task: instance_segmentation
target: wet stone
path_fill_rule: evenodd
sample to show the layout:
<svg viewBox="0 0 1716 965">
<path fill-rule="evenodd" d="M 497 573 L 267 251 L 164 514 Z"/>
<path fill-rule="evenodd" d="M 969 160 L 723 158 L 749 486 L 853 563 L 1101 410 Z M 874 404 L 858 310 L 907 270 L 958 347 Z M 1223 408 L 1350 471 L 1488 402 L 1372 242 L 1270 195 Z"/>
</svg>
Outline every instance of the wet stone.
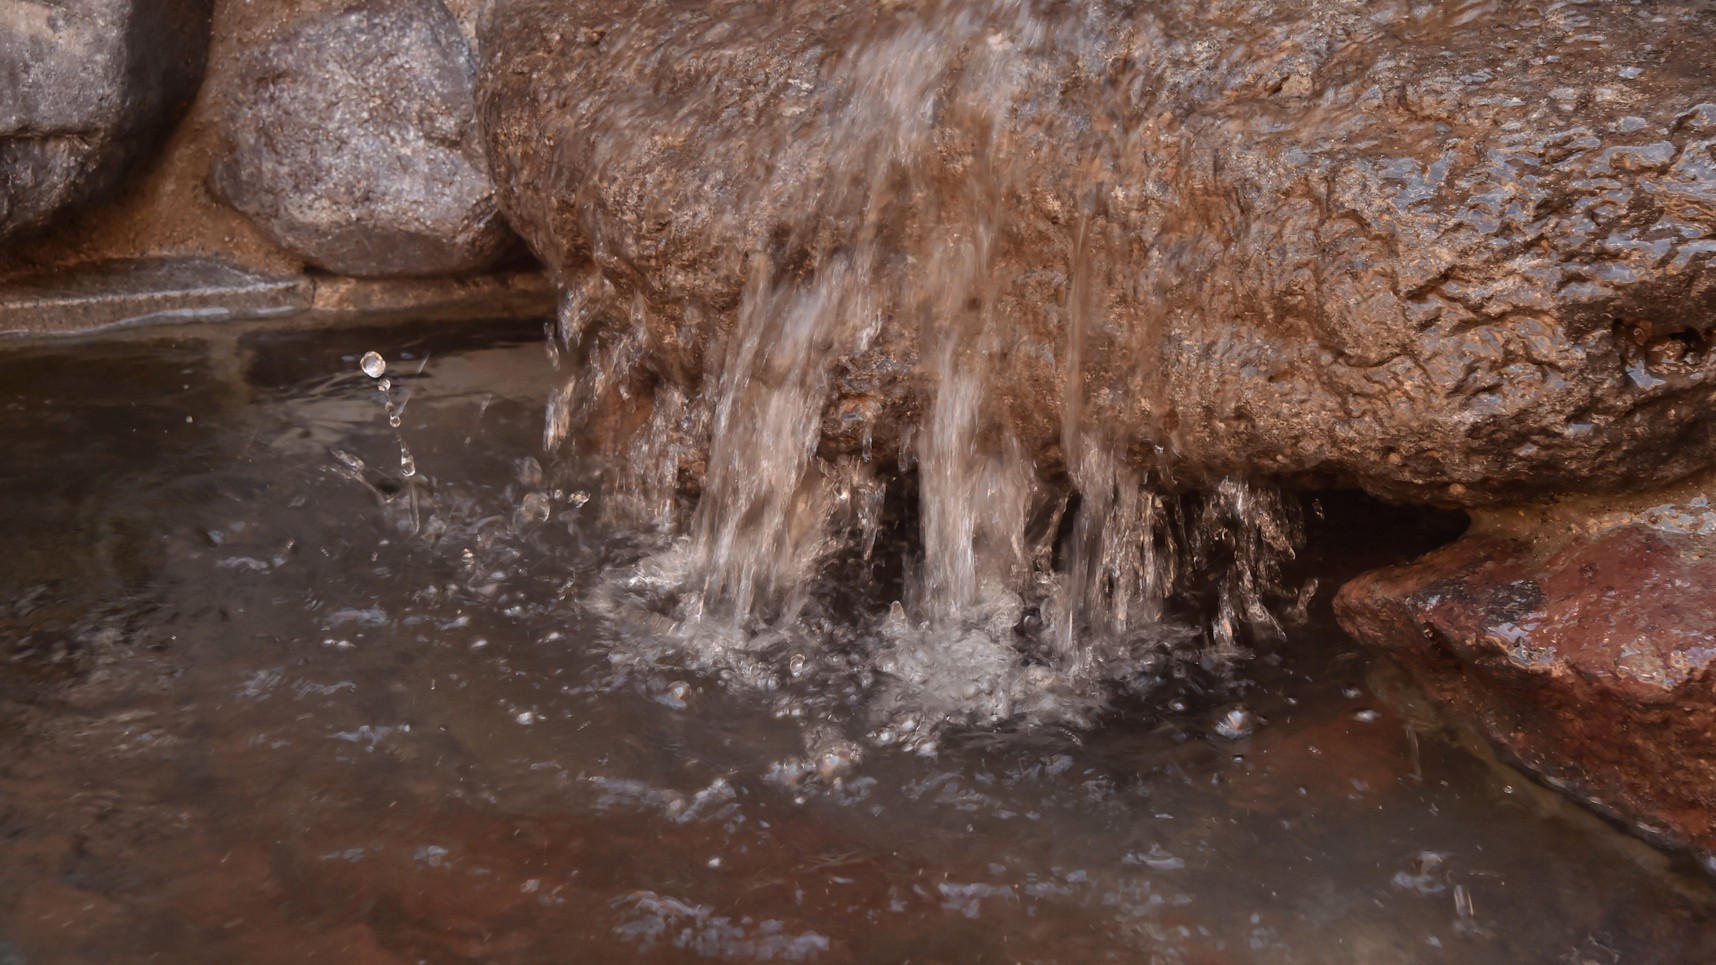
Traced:
<svg viewBox="0 0 1716 965">
<path fill-rule="evenodd" d="M 1633 826 L 1651 839 L 1716 855 L 1716 756 L 1708 740 L 1716 721 L 1711 671 L 1716 664 L 1716 537 L 1645 513 L 1566 533 L 1550 527 L 1527 537 L 1476 532 L 1415 562 L 1363 575 L 1342 589 L 1334 605 L 1343 625 L 1360 640 L 1389 650 L 1430 691 L 1508 756 L 1550 784 Z M 1677 515 L 1696 521 L 1696 508 Z"/>
<path fill-rule="evenodd" d="M 311 14 L 262 49 L 249 52 L 230 90 L 224 129 L 232 150 L 214 171 L 213 186 L 277 243 L 329 271 L 354 276 L 424 276 L 472 272 L 493 266 L 515 241 L 499 214 L 475 122 L 470 49 L 456 22 L 439 0 L 379 0 Z"/>
<path fill-rule="evenodd" d="M 106 195 L 156 149 L 198 89 L 207 55 L 212 0 L 57 0 L 51 3 L 12 0 L 0 5 L 0 139 L 0 242 L 45 227 L 59 212 Z"/>
</svg>

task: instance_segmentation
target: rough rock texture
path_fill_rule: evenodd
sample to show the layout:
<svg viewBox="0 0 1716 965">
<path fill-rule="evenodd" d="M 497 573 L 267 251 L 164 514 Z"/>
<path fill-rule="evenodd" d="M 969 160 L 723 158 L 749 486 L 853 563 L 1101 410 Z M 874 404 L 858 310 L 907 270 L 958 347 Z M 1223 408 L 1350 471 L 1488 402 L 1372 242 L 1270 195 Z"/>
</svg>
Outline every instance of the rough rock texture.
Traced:
<svg viewBox="0 0 1716 965">
<path fill-rule="evenodd" d="M 1648 836 L 1716 858 L 1716 661 L 1716 513 L 1705 495 L 1684 495 L 1640 512 L 1587 515 L 1504 527 L 1480 523 L 1476 532 L 1413 563 L 1367 574 L 1346 585 L 1334 602 L 1341 624 L 1361 640 L 1390 650 L 1428 690 L 1485 734 L 1500 750 L 1548 782 L 1635 826 Z"/>
<path fill-rule="evenodd" d="M 942 4 L 500 0 L 483 35 L 479 101 L 508 217 L 570 289 L 606 292 L 598 326 L 638 329 L 646 377 L 696 389 L 754 288 L 786 277 L 809 289 L 843 269 L 866 273 L 880 329 L 831 348 L 836 374 L 825 447 L 888 442 L 932 391 L 913 364 L 948 325 L 971 332 L 964 366 L 984 369 L 989 410 L 1050 467 L 1072 422 L 1141 457 L 1167 446 L 1187 477 L 1239 472 L 1359 486 L 1391 499 L 1477 505 L 1544 492 L 1617 490 L 1678 478 L 1712 461 L 1716 355 L 1706 350 L 1716 314 L 1716 13 L 1680 3 L 1409 3 L 1404 0 L 1179 0 L 1148 4 Z M 868 431 L 841 436 L 837 415 L 855 414 Z"/>
<path fill-rule="evenodd" d="M 58 213 L 98 197 L 114 188 L 134 165 L 154 151 L 197 89 L 207 54 L 212 0 L 0 0 L 0 241 L 44 227 Z"/>
<path fill-rule="evenodd" d="M 437 0 L 378 0 L 315 13 L 251 56 L 230 89 L 225 128 L 233 150 L 214 172 L 215 187 L 278 243 L 328 271 L 358 276 L 443 274 L 486 269 L 506 254 L 513 237 L 500 218 L 475 122 L 469 47 L 451 14 Z"/>
</svg>

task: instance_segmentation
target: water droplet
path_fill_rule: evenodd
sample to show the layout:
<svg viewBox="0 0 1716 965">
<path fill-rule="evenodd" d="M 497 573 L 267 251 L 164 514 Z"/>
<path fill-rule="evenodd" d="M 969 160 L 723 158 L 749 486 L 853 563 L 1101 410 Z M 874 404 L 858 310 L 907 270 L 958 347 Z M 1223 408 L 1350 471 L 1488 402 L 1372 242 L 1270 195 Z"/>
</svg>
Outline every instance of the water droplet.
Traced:
<svg viewBox="0 0 1716 965">
<path fill-rule="evenodd" d="M 364 354 L 360 361 L 360 367 L 365 374 L 372 378 L 380 378 L 386 371 L 386 361 L 378 352 L 371 351 Z"/>
<path fill-rule="evenodd" d="M 1359 687 L 1353 686 L 1348 686 L 1342 689 L 1342 696 L 1347 699 L 1356 699 L 1362 695 L 1362 691 Z"/>
<path fill-rule="evenodd" d="M 1376 711 L 1368 709 L 1363 709 L 1354 713 L 1354 718 L 1358 721 L 1364 723 L 1372 723 L 1379 719 L 1379 715 Z"/>
<path fill-rule="evenodd" d="M 411 452 L 402 443 L 400 451 L 400 463 L 402 475 L 409 477 L 414 476 L 417 470 L 414 458 Z"/>
<path fill-rule="evenodd" d="M 1243 707 L 1236 706 L 1225 711 L 1217 718 L 1214 729 L 1217 734 L 1229 740 L 1239 740 L 1250 736 L 1255 730 L 1255 716 Z"/>
<path fill-rule="evenodd" d="M 532 711 L 521 711 L 516 714 L 514 719 L 521 725 L 531 725 L 540 717 Z"/>
<path fill-rule="evenodd" d="M 803 672 L 807 663 L 807 657 L 803 654 L 795 654 L 790 658 L 788 668 L 790 674 L 794 677 L 800 676 Z"/>
</svg>

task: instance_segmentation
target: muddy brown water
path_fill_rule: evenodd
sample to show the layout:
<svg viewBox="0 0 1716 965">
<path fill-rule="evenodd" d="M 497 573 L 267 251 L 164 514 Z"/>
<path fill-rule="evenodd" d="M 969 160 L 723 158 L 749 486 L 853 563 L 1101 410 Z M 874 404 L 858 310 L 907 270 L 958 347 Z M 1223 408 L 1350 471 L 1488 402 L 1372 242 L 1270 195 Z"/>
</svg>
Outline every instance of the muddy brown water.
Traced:
<svg viewBox="0 0 1716 965">
<path fill-rule="evenodd" d="M 327 332 L 151 332 L 99 340 L 0 347 L 0 962 L 505 962 L 734 960 L 848 962 L 1690 962 L 1716 959 L 1716 903 L 1705 879 L 1470 749 L 1394 674 L 1317 617 L 1246 663 L 1222 692 L 1145 699 L 1088 730 L 954 731 L 932 757 L 875 747 L 841 774 L 793 770 L 814 722 L 698 675 L 611 661 L 634 634 L 586 612 L 586 592 L 631 534 L 604 532 L 570 482 L 527 507 L 553 380 L 539 325 L 478 324 Z M 399 427 L 389 427 L 382 394 L 357 363 L 371 349 L 387 357 Z M 1223 738 L 1216 725 L 1239 703 L 1254 717 L 1250 736 Z M 1336 554 L 1318 563 L 1331 575 L 1354 565 Z M 402 475 L 402 442 L 417 472 Z"/>
</svg>

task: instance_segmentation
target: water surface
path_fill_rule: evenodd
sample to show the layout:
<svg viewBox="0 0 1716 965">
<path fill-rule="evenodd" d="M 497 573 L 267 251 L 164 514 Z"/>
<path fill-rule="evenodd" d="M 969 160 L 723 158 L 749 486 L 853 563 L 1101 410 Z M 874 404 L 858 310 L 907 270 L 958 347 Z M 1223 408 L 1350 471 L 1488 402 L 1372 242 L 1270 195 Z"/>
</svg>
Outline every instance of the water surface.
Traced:
<svg viewBox="0 0 1716 965">
<path fill-rule="evenodd" d="M 845 962 L 1678 962 L 1716 959 L 1716 908 L 1705 880 L 1468 748 L 1397 677 L 1316 616 L 1213 687 L 1190 676 L 1104 715 L 1095 727 L 950 728 L 933 754 L 877 746 L 842 706 L 863 700 L 845 677 L 809 672 L 768 697 L 671 663 L 632 660 L 646 631 L 593 615 L 586 604 L 638 542 L 636 534 L 603 532 L 576 465 L 539 466 L 545 402 L 555 381 L 538 323 L 324 332 L 145 333 L 95 342 L 0 346 L 0 962 L 494 962 L 750 960 Z M 857 624 L 888 608 L 886 564 L 844 604 Z M 1320 558 L 1326 589 L 1355 562 L 1337 553 Z M 385 357 L 389 392 L 358 365 L 368 350 Z"/>
</svg>

